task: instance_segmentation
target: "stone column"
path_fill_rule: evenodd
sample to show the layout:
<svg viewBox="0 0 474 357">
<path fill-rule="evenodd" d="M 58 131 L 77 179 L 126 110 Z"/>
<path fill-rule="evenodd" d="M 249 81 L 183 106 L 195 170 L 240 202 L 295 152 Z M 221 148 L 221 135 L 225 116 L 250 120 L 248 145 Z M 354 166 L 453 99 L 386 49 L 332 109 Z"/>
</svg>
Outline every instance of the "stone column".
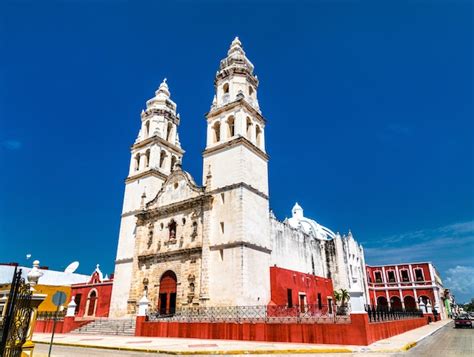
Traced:
<svg viewBox="0 0 474 357">
<path fill-rule="evenodd" d="M 31 312 L 30 323 L 28 327 L 27 335 L 25 343 L 22 346 L 22 350 L 21 357 L 32 357 L 35 344 L 33 343 L 32 338 L 33 335 L 38 313 L 38 308 L 40 304 L 44 301 L 47 296 L 46 294 L 33 294 L 31 298 L 30 304 Z"/>
<path fill-rule="evenodd" d="M 209 250 L 210 242 L 210 231 L 209 222 L 210 210 L 204 208 L 206 207 L 202 207 L 202 212 L 199 218 L 201 221 L 202 250 L 201 261 L 200 288 L 200 292 L 199 299 L 201 304 L 205 304 L 209 299 L 209 271 L 210 249 Z"/>
</svg>

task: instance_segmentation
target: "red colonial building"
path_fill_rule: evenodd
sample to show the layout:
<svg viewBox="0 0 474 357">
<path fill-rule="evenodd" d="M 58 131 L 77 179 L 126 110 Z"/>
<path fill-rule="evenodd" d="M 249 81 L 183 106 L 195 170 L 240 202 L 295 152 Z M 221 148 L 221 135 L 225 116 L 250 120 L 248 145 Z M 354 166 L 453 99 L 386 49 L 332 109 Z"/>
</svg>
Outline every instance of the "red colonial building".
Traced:
<svg viewBox="0 0 474 357">
<path fill-rule="evenodd" d="M 414 310 L 423 307 L 425 313 L 431 314 L 434 309 L 444 317 L 445 317 L 442 298 L 444 290 L 441 279 L 435 267 L 429 262 L 422 262 L 418 263 L 408 263 L 388 265 L 370 266 L 366 266 L 368 290 L 368 297 L 370 304 L 376 307 L 389 307 L 395 309 L 399 309 Z"/>
<path fill-rule="evenodd" d="M 90 318 L 101 317 L 108 317 L 109 313 L 111 296 L 113 281 L 113 276 L 109 278 L 102 273 L 97 265 L 96 269 L 91 275 L 90 279 L 87 283 L 73 284 L 71 287 L 71 293 L 77 306 L 76 307 L 75 316 L 78 317 Z"/>
<path fill-rule="evenodd" d="M 311 304 L 321 310 L 327 307 L 331 313 L 335 302 L 334 297 L 333 285 L 332 280 L 326 278 L 277 267 L 270 267 L 271 294 L 271 300 L 270 305 L 286 306 L 290 308 L 296 305 L 303 307 Z"/>
</svg>

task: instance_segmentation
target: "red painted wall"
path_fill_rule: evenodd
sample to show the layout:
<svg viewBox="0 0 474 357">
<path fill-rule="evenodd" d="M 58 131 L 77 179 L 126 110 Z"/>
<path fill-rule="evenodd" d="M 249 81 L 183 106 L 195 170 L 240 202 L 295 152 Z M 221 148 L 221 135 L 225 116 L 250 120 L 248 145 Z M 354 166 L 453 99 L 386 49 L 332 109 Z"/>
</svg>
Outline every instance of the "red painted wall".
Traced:
<svg viewBox="0 0 474 357">
<path fill-rule="evenodd" d="M 92 321 L 93 320 L 85 321 L 75 321 L 74 317 L 66 317 L 62 320 L 56 321 L 55 333 L 67 333 L 84 325 Z M 37 320 L 35 324 L 34 331 L 36 333 L 51 333 L 53 329 L 53 325 L 54 321 L 51 319 L 46 320 Z"/>
<path fill-rule="evenodd" d="M 270 270 L 271 294 L 271 300 L 270 304 L 281 305 L 288 305 L 288 296 L 287 290 L 292 289 L 292 301 L 294 305 L 299 305 L 299 293 L 303 293 L 306 294 L 306 303 L 312 305 L 318 305 L 318 293 L 321 293 L 321 304 L 326 306 L 328 303 L 328 297 L 332 297 L 334 303 L 335 301 L 333 295 L 334 294 L 332 280 L 313 275 L 276 267 L 271 267 Z"/>
<path fill-rule="evenodd" d="M 380 271 L 382 276 L 382 283 L 388 283 L 388 271 L 391 270 L 395 271 L 395 282 L 402 281 L 400 270 L 409 270 L 409 264 L 397 264 L 399 265 L 384 266 L 385 270 L 385 277 L 382 271 L 382 266 L 366 266 L 366 270 L 368 279 L 370 283 L 375 283 L 375 271 Z M 416 278 L 415 269 L 422 269 L 423 273 L 424 281 L 429 281 L 432 279 L 429 267 L 429 263 L 420 263 L 418 264 L 412 264 L 412 275 L 414 279 Z M 399 275 L 397 276 L 395 267 L 398 267 Z"/>
<path fill-rule="evenodd" d="M 369 323 L 367 314 L 352 314 L 350 323 L 326 324 L 306 324 L 286 323 L 276 324 L 254 323 L 209 323 L 175 322 L 148 322 L 142 317 L 137 318 L 136 336 L 159 337 L 196 338 L 205 339 L 224 339 L 254 341 L 308 343 L 354 345 L 368 345 L 380 339 L 386 338 L 426 325 L 427 319 L 421 318 L 375 323 Z"/>
<path fill-rule="evenodd" d="M 76 303 L 78 294 L 81 294 L 81 299 L 78 306 L 76 316 L 81 317 L 85 316 L 86 309 L 88 297 L 91 291 L 94 289 L 97 291 L 97 306 L 96 310 L 95 317 L 108 317 L 110 306 L 113 280 L 108 280 L 101 283 L 97 283 L 77 284 L 72 285 L 71 289 L 71 294 L 76 297 Z"/>
</svg>

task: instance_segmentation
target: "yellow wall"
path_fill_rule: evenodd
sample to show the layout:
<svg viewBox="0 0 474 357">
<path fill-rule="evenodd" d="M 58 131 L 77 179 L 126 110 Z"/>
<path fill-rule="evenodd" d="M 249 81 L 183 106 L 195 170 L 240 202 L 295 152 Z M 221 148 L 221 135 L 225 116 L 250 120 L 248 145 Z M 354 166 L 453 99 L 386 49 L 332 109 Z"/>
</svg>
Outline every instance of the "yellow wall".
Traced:
<svg viewBox="0 0 474 357">
<path fill-rule="evenodd" d="M 66 295 L 66 300 L 63 305 L 65 308 L 70 301 L 71 297 L 71 286 L 60 286 L 40 285 L 40 284 L 35 287 L 35 293 L 42 294 L 46 294 L 47 296 L 43 302 L 39 305 L 38 312 L 47 311 L 56 311 L 56 306 L 53 304 L 52 299 L 53 295 L 58 291 L 63 291 Z"/>
<path fill-rule="evenodd" d="M 53 304 L 52 299 L 53 295 L 58 291 L 63 291 L 66 295 L 66 300 L 63 305 L 65 308 L 70 301 L 71 297 L 71 286 L 60 286 L 42 285 L 40 284 L 35 287 L 35 293 L 40 294 L 46 294 L 47 296 L 43 302 L 39 305 L 38 312 L 49 311 L 56 311 L 56 306 Z M 6 284 L 4 285 L 0 285 L 0 290 L 10 290 L 10 284 Z"/>
</svg>

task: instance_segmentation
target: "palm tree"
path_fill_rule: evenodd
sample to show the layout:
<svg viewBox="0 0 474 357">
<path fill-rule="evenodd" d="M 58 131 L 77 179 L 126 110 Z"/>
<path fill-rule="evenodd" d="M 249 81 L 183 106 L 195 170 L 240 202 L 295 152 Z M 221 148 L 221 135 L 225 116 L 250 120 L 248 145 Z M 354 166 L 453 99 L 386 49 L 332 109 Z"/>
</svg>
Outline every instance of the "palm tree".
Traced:
<svg viewBox="0 0 474 357">
<path fill-rule="evenodd" d="M 341 306 L 344 307 L 346 306 L 346 301 L 348 301 L 350 300 L 350 296 L 349 292 L 345 289 L 340 289 L 341 301 Z"/>
<path fill-rule="evenodd" d="M 346 302 L 350 300 L 350 296 L 349 292 L 345 289 L 339 289 L 341 290 L 336 290 L 334 291 L 334 295 L 336 302 L 336 306 L 339 301 L 340 303 L 339 307 L 337 307 L 337 314 L 341 315 L 345 315 L 347 311 L 347 304 Z"/>
</svg>

